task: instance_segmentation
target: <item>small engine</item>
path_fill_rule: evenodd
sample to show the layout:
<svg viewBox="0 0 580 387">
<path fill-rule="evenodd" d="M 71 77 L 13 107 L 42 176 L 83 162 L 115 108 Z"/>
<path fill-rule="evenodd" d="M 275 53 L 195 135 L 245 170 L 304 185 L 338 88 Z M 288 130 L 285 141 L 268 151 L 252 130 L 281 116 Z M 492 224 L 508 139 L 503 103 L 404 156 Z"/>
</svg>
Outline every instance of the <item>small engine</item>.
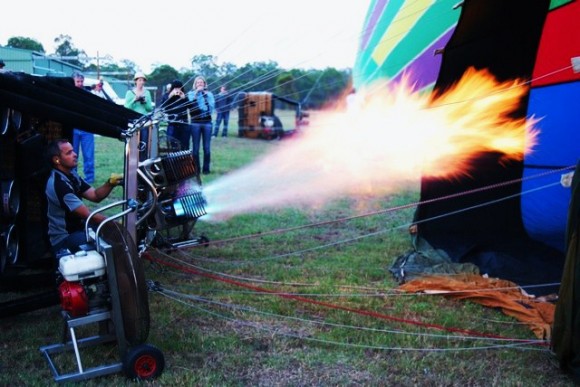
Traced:
<svg viewBox="0 0 580 387">
<path fill-rule="evenodd" d="M 110 301 L 109 289 L 106 277 L 106 267 L 104 258 L 101 254 L 94 250 L 81 250 L 73 254 L 68 252 L 60 256 L 58 270 L 62 278 L 62 282 L 58 286 L 60 300 L 62 309 L 72 317 L 77 317 L 84 316 L 94 311 L 98 310 L 109 309 Z"/>
</svg>

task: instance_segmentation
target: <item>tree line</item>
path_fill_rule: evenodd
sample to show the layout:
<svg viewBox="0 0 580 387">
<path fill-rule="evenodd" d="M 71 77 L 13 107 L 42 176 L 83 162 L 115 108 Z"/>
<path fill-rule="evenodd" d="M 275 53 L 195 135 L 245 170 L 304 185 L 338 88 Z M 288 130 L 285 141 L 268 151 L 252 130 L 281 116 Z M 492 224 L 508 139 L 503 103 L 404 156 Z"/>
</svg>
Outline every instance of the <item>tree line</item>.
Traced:
<svg viewBox="0 0 580 387">
<path fill-rule="evenodd" d="M 351 81 L 351 70 L 331 68 L 321 69 L 283 69 L 275 61 L 247 63 L 241 67 L 229 62 L 218 64 L 216 56 L 199 54 L 191 58 L 191 68 L 176 69 L 166 64 L 158 65 L 150 74 L 146 74 L 148 78 L 148 86 L 156 86 L 159 99 L 166 85 L 177 79 L 189 87 L 195 76 L 202 75 L 206 78 L 210 90 L 217 93 L 222 85 L 226 85 L 230 92 L 266 91 L 298 101 L 307 109 L 315 109 L 332 104 L 343 96 Z M 64 61 L 81 68 L 88 73 L 111 76 L 118 79 L 130 81 L 137 68 L 136 64 L 129 60 L 116 61 L 110 57 L 91 58 L 81 49 L 75 47 L 70 36 L 60 35 L 54 39 L 56 49 L 52 55 Z M 25 37 L 11 37 L 5 46 L 30 50 L 46 54 L 43 44 L 33 39 Z"/>
</svg>

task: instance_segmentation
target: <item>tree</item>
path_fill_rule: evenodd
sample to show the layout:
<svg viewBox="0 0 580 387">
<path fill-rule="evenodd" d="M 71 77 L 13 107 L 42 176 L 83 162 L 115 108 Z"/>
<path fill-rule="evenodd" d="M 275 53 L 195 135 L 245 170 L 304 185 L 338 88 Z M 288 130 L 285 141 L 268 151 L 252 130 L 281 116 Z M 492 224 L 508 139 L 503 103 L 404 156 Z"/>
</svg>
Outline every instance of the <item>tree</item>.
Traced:
<svg viewBox="0 0 580 387">
<path fill-rule="evenodd" d="M 18 37 L 10 37 L 7 43 L 7 47 L 23 49 L 29 50 L 42 53 L 45 53 L 45 49 L 41 43 L 34 39 L 25 37 L 18 36 Z"/>
<path fill-rule="evenodd" d="M 160 98 L 165 91 L 165 86 L 173 81 L 173 80 L 180 79 L 180 74 L 176 69 L 169 65 L 162 65 L 155 68 L 152 73 L 148 75 L 148 86 L 157 86 L 157 93 L 156 100 Z"/>
<path fill-rule="evenodd" d="M 88 62 L 88 58 L 85 51 L 77 49 L 72 42 L 72 38 L 68 35 L 61 34 L 54 39 L 56 46 L 55 55 L 62 57 L 62 59 L 72 64 L 80 67 L 84 67 Z"/>
<path fill-rule="evenodd" d="M 192 59 L 191 63 L 192 65 L 192 70 L 194 74 L 204 76 L 208 84 L 212 83 L 219 78 L 218 70 L 218 66 L 216 63 L 216 58 L 212 55 L 195 55 Z"/>
<path fill-rule="evenodd" d="M 289 72 L 285 72 L 278 75 L 276 82 L 276 86 L 275 90 L 276 94 L 282 97 L 292 99 L 299 101 L 300 97 L 296 89 L 293 75 Z"/>
</svg>

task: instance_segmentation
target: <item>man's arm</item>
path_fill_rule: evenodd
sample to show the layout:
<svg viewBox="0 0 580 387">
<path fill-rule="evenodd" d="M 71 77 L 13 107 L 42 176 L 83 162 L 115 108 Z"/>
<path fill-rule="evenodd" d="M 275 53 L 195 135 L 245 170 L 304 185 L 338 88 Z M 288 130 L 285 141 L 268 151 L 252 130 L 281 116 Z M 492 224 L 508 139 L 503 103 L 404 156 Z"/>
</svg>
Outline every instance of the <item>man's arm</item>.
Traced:
<svg viewBox="0 0 580 387">
<path fill-rule="evenodd" d="M 104 199 L 109 196 L 114 187 L 121 184 L 123 180 L 122 175 L 112 174 L 110 178 L 101 186 L 97 188 L 91 187 L 84 192 L 83 192 L 82 196 L 86 199 L 96 203 L 100 202 Z"/>
<path fill-rule="evenodd" d="M 72 213 L 84 220 L 88 218 L 90 214 L 90 210 L 87 206 L 83 204 L 75 209 Z M 96 213 L 91 219 L 91 223 L 94 224 L 100 224 L 100 223 L 107 218 L 103 215 L 99 213 Z"/>
</svg>

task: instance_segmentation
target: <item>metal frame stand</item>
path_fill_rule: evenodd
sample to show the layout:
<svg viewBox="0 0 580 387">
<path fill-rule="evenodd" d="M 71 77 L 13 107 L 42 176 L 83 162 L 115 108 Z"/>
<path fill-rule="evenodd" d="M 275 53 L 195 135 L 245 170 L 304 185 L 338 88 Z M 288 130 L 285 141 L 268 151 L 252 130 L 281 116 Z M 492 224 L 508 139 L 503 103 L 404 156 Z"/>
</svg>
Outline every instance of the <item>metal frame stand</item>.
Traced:
<svg viewBox="0 0 580 387">
<path fill-rule="evenodd" d="M 39 349 L 46 359 L 53 374 L 56 382 L 78 381 L 119 372 L 123 370 L 123 362 L 118 362 L 84 370 L 79 349 L 111 342 L 117 341 L 121 359 L 127 351 L 127 345 L 125 339 L 125 333 L 123 325 L 116 274 L 114 268 L 113 254 L 111 246 L 99 240 L 101 253 L 105 255 L 111 302 L 111 310 L 99 312 L 80 317 L 74 318 L 66 313 L 62 313 L 65 320 L 65 335 L 67 329 L 71 339 L 67 342 L 65 336 L 62 343 L 45 346 Z M 101 334 L 80 339 L 76 337 L 75 328 L 89 324 L 106 322 L 110 321 L 112 322 L 115 330 L 115 334 Z M 61 374 L 51 355 L 57 354 L 74 351 L 77 367 L 77 372 Z"/>
<path fill-rule="evenodd" d="M 40 350 L 46 359 L 52 372 L 56 382 L 80 381 L 95 377 L 121 372 L 123 368 L 122 362 L 84 369 L 79 349 L 111 342 L 117 340 L 117 336 L 113 334 L 105 335 L 97 335 L 81 339 L 77 339 L 75 329 L 80 326 L 110 320 L 112 315 L 108 311 L 83 317 L 75 318 L 67 318 L 65 323 L 72 339 L 68 342 L 41 347 Z M 66 352 L 74 352 L 77 364 L 77 372 L 73 372 L 65 374 L 60 373 L 51 355 L 59 354 Z"/>
</svg>

